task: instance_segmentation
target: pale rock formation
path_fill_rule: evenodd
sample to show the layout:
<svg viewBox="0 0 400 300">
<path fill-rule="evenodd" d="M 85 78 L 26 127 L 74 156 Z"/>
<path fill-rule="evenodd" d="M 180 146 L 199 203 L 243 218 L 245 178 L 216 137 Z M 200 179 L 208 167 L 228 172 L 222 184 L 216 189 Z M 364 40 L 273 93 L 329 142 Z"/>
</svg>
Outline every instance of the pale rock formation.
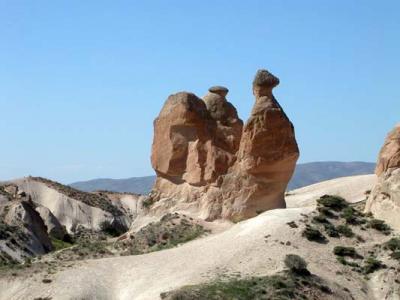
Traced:
<svg viewBox="0 0 400 300">
<path fill-rule="evenodd" d="M 18 186 L 19 191 L 23 191 L 27 196 L 31 198 L 35 205 L 48 208 L 63 227 L 65 227 L 68 233 L 73 233 L 78 226 L 93 230 L 99 230 L 102 222 L 107 221 L 116 226 L 125 228 L 129 228 L 131 221 L 129 217 L 124 215 L 117 207 L 113 206 L 111 201 L 107 198 L 102 198 L 94 194 L 81 192 L 48 180 L 42 178 L 30 177 L 15 180 L 11 183 Z"/>
<path fill-rule="evenodd" d="M 24 199 L 11 199 L 13 200 L 0 206 L 0 223 L 2 223 L 2 227 L 0 243 L 0 257 L 5 255 L 17 261 L 22 261 L 27 257 L 35 255 L 41 255 L 47 253 L 53 249 L 52 244 L 48 235 L 46 226 L 37 211 L 35 210 L 34 205 L 30 200 Z"/>
<path fill-rule="evenodd" d="M 376 218 L 383 219 L 396 229 L 400 229 L 400 123 L 388 134 L 379 155 L 376 170 L 376 174 L 379 180 L 369 195 L 366 207 L 366 212 L 372 212 Z"/>
<path fill-rule="evenodd" d="M 201 99 L 190 93 L 183 92 L 172 95 L 168 98 L 154 124 L 154 136 L 151 161 L 158 176 L 151 195 L 152 212 L 165 208 L 189 210 L 206 219 L 227 218 L 237 220 L 252 217 L 265 210 L 285 207 L 284 194 L 288 182 L 292 175 L 299 153 L 294 134 L 293 126 L 272 94 L 272 90 L 280 81 L 266 70 L 259 70 L 253 84 L 253 90 L 256 100 L 252 113 L 244 128 L 233 105 L 225 99 L 229 89 L 219 86 L 211 87 L 208 94 Z"/>
<path fill-rule="evenodd" d="M 46 226 L 48 234 L 52 237 L 61 240 L 63 240 L 65 236 L 67 233 L 66 228 L 60 224 L 58 220 L 48 208 L 43 206 L 37 206 L 36 209 Z"/>
</svg>

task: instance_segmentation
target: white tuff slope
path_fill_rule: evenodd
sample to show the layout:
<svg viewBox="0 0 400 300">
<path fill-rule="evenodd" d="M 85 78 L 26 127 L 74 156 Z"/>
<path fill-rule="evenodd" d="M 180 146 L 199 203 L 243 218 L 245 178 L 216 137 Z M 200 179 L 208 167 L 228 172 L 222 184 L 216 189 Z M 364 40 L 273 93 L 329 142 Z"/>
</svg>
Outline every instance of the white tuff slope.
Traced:
<svg viewBox="0 0 400 300">
<path fill-rule="evenodd" d="M 294 229 L 286 224 L 291 221 L 298 223 L 303 214 L 309 214 L 313 209 L 313 202 L 306 202 L 304 194 L 310 193 L 307 197 L 331 193 L 333 187 L 340 187 L 341 195 L 353 203 L 366 191 L 370 189 L 373 183 L 364 176 L 356 176 L 325 182 L 306 189 L 297 190 L 290 198 L 290 208 L 268 211 L 254 218 L 234 225 L 226 231 L 210 235 L 204 238 L 190 242 L 179 247 L 149 254 L 85 261 L 82 265 L 57 273 L 50 284 L 42 283 L 40 275 L 25 279 L 0 280 L 0 299 L 26 299 L 30 297 L 53 297 L 53 299 L 123 299 L 148 300 L 159 299 L 159 293 L 177 288 L 183 285 L 205 282 L 222 274 L 239 272 L 243 275 L 259 275 L 272 274 L 282 269 L 284 256 L 289 253 L 297 253 L 308 261 L 310 271 L 329 280 L 337 280 L 337 283 L 351 290 L 356 299 L 381 299 L 383 291 L 379 290 L 375 294 L 364 294 L 365 286 L 351 273 L 338 277 L 335 273 L 344 267 L 337 263 L 331 249 L 327 252 L 327 245 L 312 243 L 301 237 L 300 228 Z M 379 286 L 382 281 L 373 278 L 372 282 Z M 340 241 L 327 244 L 332 248 L 340 243 Z"/>
</svg>

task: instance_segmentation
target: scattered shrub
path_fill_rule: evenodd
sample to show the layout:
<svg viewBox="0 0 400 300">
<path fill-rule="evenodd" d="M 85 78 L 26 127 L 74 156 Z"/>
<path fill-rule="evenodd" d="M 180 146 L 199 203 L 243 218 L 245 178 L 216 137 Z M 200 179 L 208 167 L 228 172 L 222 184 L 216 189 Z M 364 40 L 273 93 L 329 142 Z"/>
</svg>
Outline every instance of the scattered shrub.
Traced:
<svg viewBox="0 0 400 300">
<path fill-rule="evenodd" d="M 336 219 L 338 218 L 336 214 L 334 213 L 327 207 L 321 207 L 321 206 L 317 208 L 317 210 L 320 214 L 321 215 L 325 216 L 327 218 Z"/>
<path fill-rule="evenodd" d="M 351 228 L 346 225 L 340 225 L 338 226 L 337 227 L 337 231 L 342 235 L 346 237 L 349 237 L 350 238 L 354 236 L 354 234 Z"/>
<path fill-rule="evenodd" d="M 382 232 L 382 233 L 387 235 L 390 234 L 391 230 L 390 226 L 388 226 L 385 222 L 385 221 L 377 219 L 373 219 L 368 222 L 368 227 L 372 228 L 378 231 Z"/>
<path fill-rule="evenodd" d="M 393 259 L 400 260 L 400 251 L 394 251 L 396 252 L 392 252 L 390 255 L 391 258 Z"/>
<path fill-rule="evenodd" d="M 313 241 L 321 243 L 323 243 L 327 241 L 325 237 L 318 229 L 309 226 L 305 228 L 302 234 L 302 236 L 306 237 L 309 241 Z"/>
<path fill-rule="evenodd" d="M 327 220 L 326 216 L 325 216 L 321 214 L 318 215 L 313 217 L 312 221 L 315 223 L 328 224 L 330 223 L 329 220 Z"/>
<path fill-rule="evenodd" d="M 299 256 L 294 254 L 290 254 L 286 255 L 284 262 L 287 268 L 292 272 L 303 275 L 308 275 L 310 274 L 308 270 L 307 269 L 307 264 L 305 260 Z"/>
<path fill-rule="evenodd" d="M 385 266 L 382 262 L 378 260 L 374 257 L 370 256 L 365 261 L 362 269 L 364 274 L 369 274 L 374 272 L 385 267 Z"/>
<path fill-rule="evenodd" d="M 348 207 L 348 203 L 341 197 L 339 196 L 325 195 L 319 199 L 318 198 L 317 203 L 322 206 L 327 207 L 336 211 L 340 211 L 345 208 Z"/>
<path fill-rule="evenodd" d="M 366 223 L 366 219 L 362 218 L 363 215 L 355 209 L 351 207 L 345 207 L 342 212 L 341 217 L 344 218 L 347 224 L 356 225 L 358 225 Z"/>
<path fill-rule="evenodd" d="M 57 251 L 62 249 L 67 248 L 72 246 L 72 243 L 67 242 L 53 238 L 51 238 L 51 241 L 54 248 L 54 251 Z"/>
<path fill-rule="evenodd" d="M 387 250 L 388 249 L 392 251 L 395 251 L 400 250 L 400 238 L 392 238 L 387 242 L 386 242 L 384 246 Z"/>
<path fill-rule="evenodd" d="M 343 257 L 360 258 L 362 258 L 362 256 L 358 254 L 354 247 L 348 247 L 340 246 L 336 246 L 333 251 L 335 255 Z"/>
<path fill-rule="evenodd" d="M 328 224 L 324 224 L 324 228 L 326 233 L 329 237 L 333 237 L 336 238 L 340 236 L 338 231 L 334 225 L 330 223 L 326 223 Z"/>
</svg>

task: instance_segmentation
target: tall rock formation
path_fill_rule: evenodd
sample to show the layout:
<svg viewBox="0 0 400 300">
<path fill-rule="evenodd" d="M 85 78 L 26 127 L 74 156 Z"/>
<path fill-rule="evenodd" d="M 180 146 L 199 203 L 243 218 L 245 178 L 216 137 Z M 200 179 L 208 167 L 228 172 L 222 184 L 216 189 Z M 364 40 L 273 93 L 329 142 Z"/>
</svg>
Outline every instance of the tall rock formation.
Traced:
<svg viewBox="0 0 400 300">
<path fill-rule="evenodd" d="M 293 126 L 272 94 L 272 89 L 279 84 L 279 79 L 264 69 L 257 72 L 253 85 L 253 93 L 256 99 L 250 118 L 244 127 L 233 105 L 227 101 L 228 88 L 218 86 L 211 87 L 208 94 L 201 99 L 191 93 L 183 92 L 172 95 L 166 101 L 159 115 L 154 122 L 154 136 L 151 161 L 158 176 L 151 196 L 152 210 L 169 208 L 189 210 L 206 219 L 226 218 L 238 220 L 250 217 L 269 209 L 285 207 L 284 194 L 288 182 L 292 176 L 299 153 L 295 138 Z"/>
<path fill-rule="evenodd" d="M 378 177 L 377 183 L 371 192 L 367 202 L 366 209 L 367 212 L 372 212 L 376 218 L 382 219 L 388 222 L 393 227 L 400 230 L 400 124 L 398 124 L 388 135 L 381 150 L 380 151 L 375 172 Z"/>
</svg>

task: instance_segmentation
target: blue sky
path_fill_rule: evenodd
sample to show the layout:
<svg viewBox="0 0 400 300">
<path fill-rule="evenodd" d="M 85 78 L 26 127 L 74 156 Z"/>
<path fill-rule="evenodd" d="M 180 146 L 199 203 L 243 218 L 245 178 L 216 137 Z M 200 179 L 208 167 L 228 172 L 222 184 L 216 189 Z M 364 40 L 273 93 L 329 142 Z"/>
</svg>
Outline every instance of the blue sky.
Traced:
<svg viewBox="0 0 400 300">
<path fill-rule="evenodd" d="M 242 119 L 247 119 L 253 103 L 251 82 L 257 69 L 266 68 L 279 77 L 282 83 L 275 90 L 275 95 L 294 124 L 301 153 L 300 162 L 329 160 L 348 161 L 374 161 L 386 134 L 400 119 L 399 71 L 400 67 L 400 1 L 172 1 L 0 1 L 0 179 L 6 179 L 30 175 L 44 176 L 66 183 L 78 180 L 100 177 L 120 178 L 153 174 L 149 159 L 153 132 L 152 122 L 169 94 L 182 90 L 191 91 L 202 97 L 211 85 L 226 85 L 230 90 L 228 98 L 237 108 Z"/>
</svg>

